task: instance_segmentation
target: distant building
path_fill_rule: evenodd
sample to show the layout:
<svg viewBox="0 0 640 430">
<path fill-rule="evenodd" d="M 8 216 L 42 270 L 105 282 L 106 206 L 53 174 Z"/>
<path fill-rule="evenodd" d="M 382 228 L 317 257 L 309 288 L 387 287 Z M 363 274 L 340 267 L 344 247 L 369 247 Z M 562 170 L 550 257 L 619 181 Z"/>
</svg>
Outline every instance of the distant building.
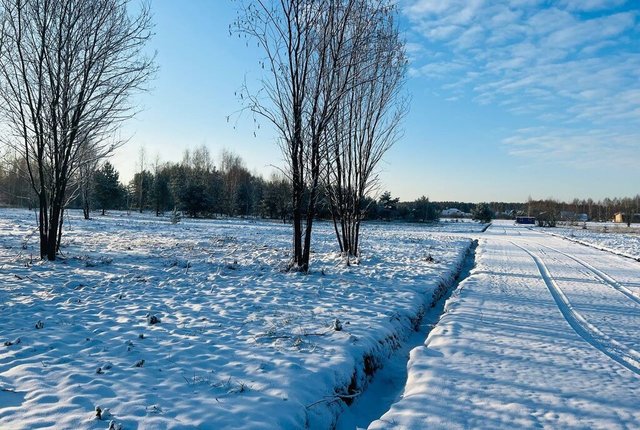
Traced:
<svg viewBox="0 0 640 430">
<path fill-rule="evenodd" d="M 613 222 L 618 223 L 626 223 L 628 218 L 627 214 L 626 214 L 622 212 L 619 212 L 614 214 Z M 631 220 L 631 222 L 635 223 L 640 222 L 640 214 L 633 214 Z"/>
<path fill-rule="evenodd" d="M 516 223 L 519 224 L 523 224 L 534 225 L 535 223 L 535 217 L 525 216 L 517 216 L 516 219 Z"/>
<path fill-rule="evenodd" d="M 440 215 L 441 217 L 460 218 L 466 217 L 471 215 L 456 208 L 450 208 L 442 210 Z"/>
</svg>

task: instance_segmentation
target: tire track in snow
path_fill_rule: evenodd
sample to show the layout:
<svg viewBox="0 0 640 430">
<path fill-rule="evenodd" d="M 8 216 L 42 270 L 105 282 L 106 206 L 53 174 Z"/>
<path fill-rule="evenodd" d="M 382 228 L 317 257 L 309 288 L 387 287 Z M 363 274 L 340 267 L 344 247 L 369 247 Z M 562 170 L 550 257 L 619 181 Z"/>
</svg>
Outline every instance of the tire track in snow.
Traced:
<svg viewBox="0 0 640 430">
<path fill-rule="evenodd" d="M 584 267 L 605 283 L 630 299 L 640 305 L 640 297 L 626 287 L 604 272 L 599 270 L 582 260 L 564 252 L 543 244 L 539 244 L 542 246 L 565 256 L 573 260 Z"/>
<path fill-rule="evenodd" d="M 547 267 L 540 258 L 525 248 L 513 242 L 510 243 L 526 252 L 534 261 L 544 281 L 563 316 L 576 333 L 588 343 L 627 369 L 640 376 L 640 353 L 622 344 L 604 333 L 592 324 L 581 314 L 573 307 L 567 297 L 554 280 Z"/>
</svg>

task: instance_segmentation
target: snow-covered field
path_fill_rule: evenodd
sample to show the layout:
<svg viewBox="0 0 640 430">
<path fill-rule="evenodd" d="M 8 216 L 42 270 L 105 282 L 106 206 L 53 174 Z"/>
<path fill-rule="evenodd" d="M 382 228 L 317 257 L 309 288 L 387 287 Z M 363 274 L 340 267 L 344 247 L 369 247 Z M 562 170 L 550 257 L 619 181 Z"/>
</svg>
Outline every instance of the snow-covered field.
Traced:
<svg viewBox="0 0 640 430">
<path fill-rule="evenodd" d="M 476 267 L 447 303 L 445 313 L 424 344 L 411 352 L 408 380 L 403 396 L 381 419 L 371 424 L 370 429 L 504 429 L 527 428 L 570 429 L 640 429 L 640 263 L 635 261 L 511 224 L 498 222 L 483 235 L 478 247 Z"/>
<path fill-rule="evenodd" d="M 335 252 L 335 240 L 329 223 L 318 223 L 310 275 L 282 272 L 290 250 L 290 226 L 269 222 L 185 220 L 175 225 L 148 215 L 118 213 L 85 221 L 74 211 L 66 222 L 62 249 L 65 259 L 54 263 L 37 260 L 37 235 L 33 211 L 0 209 L 0 428 L 106 429 L 111 421 L 125 429 L 202 428 L 330 428 L 347 403 L 365 387 L 368 377 L 409 334 L 436 291 L 450 282 L 471 242 L 468 237 L 483 228 L 474 222 L 431 227 L 376 223 L 363 229 L 362 264 L 347 267 Z M 96 407 L 101 407 L 101 419 L 96 419 Z"/>
<path fill-rule="evenodd" d="M 630 257 L 636 259 L 640 260 L 640 237 L 636 223 L 629 228 L 625 225 L 610 223 L 588 223 L 588 229 L 574 228 L 569 227 L 549 228 L 544 229 L 547 233 L 558 235 L 577 242 Z M 632 233 L 625 233 L 630 230 Z"/>
</svg>

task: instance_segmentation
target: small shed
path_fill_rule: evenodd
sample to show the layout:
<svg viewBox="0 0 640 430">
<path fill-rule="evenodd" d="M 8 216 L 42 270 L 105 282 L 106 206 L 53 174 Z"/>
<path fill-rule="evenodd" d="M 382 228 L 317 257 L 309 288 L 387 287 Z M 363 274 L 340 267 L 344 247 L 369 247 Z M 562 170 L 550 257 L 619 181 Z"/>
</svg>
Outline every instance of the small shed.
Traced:
<svg viewBox="0 0 640 430">
<path fill-rule="evenodd" d="M 629 216 L 630 218 L 630 222 L 632 223 L 636 223 L 640 222 L 640 214 L 637 213 L 629 215 L 623 212 L 619 212 L 614 214 L 613 222 L 618 223 L 627 223 L 629 220 Z"/>
</svg>

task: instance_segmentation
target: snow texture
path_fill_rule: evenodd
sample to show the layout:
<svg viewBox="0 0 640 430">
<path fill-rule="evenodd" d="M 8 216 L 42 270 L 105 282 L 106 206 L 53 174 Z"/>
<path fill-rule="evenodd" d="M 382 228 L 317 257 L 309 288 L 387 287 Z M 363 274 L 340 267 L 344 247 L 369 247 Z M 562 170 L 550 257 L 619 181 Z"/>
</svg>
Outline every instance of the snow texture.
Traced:
<svg viewBox="0 0 640 430">
<path fill-rule="evenodd" d="M 543 230 L 550 234 L 560 236 L 572 241 L 632 258 L 640 261 L 640 236 L 637 227 L 628 228 L 624 225 L 611 223 L 587 223 L 588 229 L 573 228 L 567 227 L 561 228 L 547 229 Z M 607 232 L 601 231 L 593 231 L 597 228 L 599 230 L 607 229 Z M 626 233 L 627 230 L 635 231 L 635 233 Z"/>
<path fill-rule="evenodd" d="M 318 223 L 310 275 L 282 271 L 289 257 L 291 226 L 266 222 L 231 220 L 183 220 L 177 224 L 148 215 L 116 213 L 86 221 L 75 211 L 66 217 L 62 251 L 65 258 L 55 262 L 39 261 L 35 214 L 26 210 L 0 209 L 0 428 L 155 429 L 178 428 L 332 428 L 343 410 L 365 387 L 370 375 L 411 332 L 435 293 L 451 281 L 471 242 L 468 237 L 483 227 L 474 223 L 455 223 L 433 227 L 381 224 L 364 227 L 361 264 L 347 266 L 336 250 L 331 224 Z"/>
<path fill-rule="evenodd" d="M 640 429 L 640 266 L 638 262 L 532 230 L 503 223 L 493 225 L 483 236 L 477 251 L 477 266 L 447 303 L 445 313 L 423 345 L 411 351 L 407 384 L 402 398 L 380 419 L 371 424 L 370 429 L 471 429 L 480 428 L 503 429 L 524 428 L 573 429 Z"/>
</svg>

